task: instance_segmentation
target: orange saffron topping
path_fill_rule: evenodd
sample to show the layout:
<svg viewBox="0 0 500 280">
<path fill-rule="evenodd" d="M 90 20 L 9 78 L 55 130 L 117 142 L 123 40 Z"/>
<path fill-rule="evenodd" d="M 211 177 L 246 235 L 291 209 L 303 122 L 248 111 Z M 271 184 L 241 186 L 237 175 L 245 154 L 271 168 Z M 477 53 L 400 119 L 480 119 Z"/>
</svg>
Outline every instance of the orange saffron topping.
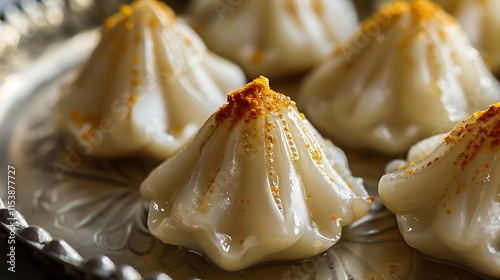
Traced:
<svg viewBox="0 0 500 280">
<path fill-rule="evenodd" d="M 81 137 L 84 139 L 88 139 L 92 137 L 94 133 L 98 128 L 101 120 L 99 117 L 95 116 L 91 116 L 83 117 L 75 110 L 74 109 L 71 113 L 71 117 L 77 128 L 81 129 Z"/>
<path fill-rule="evenodd" d="M 399 18 L 406 14 L 410 14 L 412 19 L 412 24 L 416 25 L 428 20 L 437 20 L 441 23 L 446 24 L 453 24 L 457 22 L 450 16 L 444 12 L 440 6 L 428 0 L 414 0 L 410 2 L 404 1 L 396 1 L 393 3 L 385 6 L 375 15 L 372 17 L 381 17 L 398 19 Z M 365 21 L 366 23 L 370 21 Z"/>
<path fill-rule="evenodd" d="M 138 100 L 139 102 L 139 96 L 137 94 L 133 94 L 128 97 L 127 102 L 129 105 L 133 105 L 137 104 Z"/>
<path fill-rule="evenodd" d="M 409 175 L 414 174 L 414 171 L 410 169 L 406 169 L 408 170 L 405 170 L 405 173 Z"/>
<path fill-rule="evenodd" d="M 473 161 L 481 149 L 489 149 L 490 152 L 496 152 L 500 147 L 500 102 L 492 105 L 486 110 L 477 112 L 457 126 L 444 138 L 445 142 L 449 145 L 466 141 L 466 149 L 460 154 L 455 163 L 463 169 L 465 167 L 472 161 Z"/>
<path fill-rule="evenodd" d="M 129 5 L 121 5 L 119 10 L 122 15 L 126 17 L 130 17 L 131 16 L 133 12 L 132 9 Z"/>
<path fill-rule="evenodd" d="M 128 30 L 132 30 L 134 25 L 133 24 L 132 22 L 128 21 L 125 23 L 125 29 Z"/>
<path fill-rule="evenodd" d="M 258 64 L 262 61 L 263 57 L 263 54 L 257 50 L 254 50 L 251 55 L 250 57 L 250 61 L 254 64 Z"/>
<path fill-rule="evenodd" d="M 71 116 L 75 124 L 78 128 L 82 128 L 84 124 L 84 123 L 79 113 L 75 110 L 74 109 L 71 113 Z"/>
<path fill-rule="evenodd" d="M 421 0 L 405 1 L 399 0 L 384 6 L 374 15 L 364 20 L 358 33 L 346 47 L 342 47 L 335 49 L 333 55 L 338 55 L 342 53 L 359 53 L 359 46 L 356 42 L 369 40 L 369 42 L 375 41 L 379 35 L 381 35 L 392 25 L 398 22 L 402 22 L 402 18 L 409 18 L 408 26 L 402 23 L 398 31 L 403 35 L 397 46 L 399 50 L 406 48 L 413 39 L 421 40 L 425 38 L 429 37 L 429 29 L 436 30 L 441 40 L 445 41 L 447 36 L 443 29 L 443 26 L 456 24 L 455 19 L 449 15 L 438 5 L 428 0 Z"/>
<path fill-rule="evenodd" d="M 161 22 L 166 24 L 167 26 L 176 20 L 176 15 L 165 3 L 155 0 L 143 0 L 139 1 L 135 1 L 129 5 L 121 5 L 118 13 L 107 18 L 104 24 L 104 33 L 110 29 L 120 26 L 129 31 L 134 27 L 133 22 L 142 21 L 146 22 L 151 28 L 155 27 L 160 21 L 156 18 L 152 20 L 146 21 L 146 15 L 149 11 L 155 18 L 160 14 L 153 14 L 153 12 L 158 10 L 163 12 L 161 14 L 163 19 Z"/>
<path fill-rule="evenodd" d="M 318 149 L 313 151 L 312 150 L 311 155 L 312 157 L 317 164 L 320 165 L 322 164 L 322 154 L 321 156 L 322 150 Z"/>
<path fill-rule="evenodd" d="M 137 56 L 134 56 L 132 59 L 133 63 L 135 64 L 139 64 L 140 60 L 141 59 Z"/>
<path fill-rule="evenodd" d="M 312 0 L 311 2 L 313 9 L 314 10 L 316 14 L 321 16 L 323 13 L 323 3 L 322 5 L 321 1 L 317 0 Z"/>
<path fill-rule="evenodd" d="M 231 128 L 239 121 L 249 122 L 252 120 L 265 117 L 268 113 L 277 113 L 280 107 L 290 107 L 297 109 L 294 102 L 288 97 L 282 94 L 276 92 L 270 89 L 268 78 L 262 76 L 247 84 L 243 89 L 236 90 L 228 95 L 227 99 L 227 103 L 217 110 L 215 114 L 216 123 L 219 125 L 227 120 L 231 120 Z"/>
</svg>

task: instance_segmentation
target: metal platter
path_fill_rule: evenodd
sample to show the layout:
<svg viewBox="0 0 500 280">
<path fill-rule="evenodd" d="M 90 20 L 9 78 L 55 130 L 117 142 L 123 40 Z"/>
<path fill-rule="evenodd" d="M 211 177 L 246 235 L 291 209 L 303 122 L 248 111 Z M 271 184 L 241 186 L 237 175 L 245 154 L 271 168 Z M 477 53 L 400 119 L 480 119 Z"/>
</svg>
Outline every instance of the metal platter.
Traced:
<svg viewBox="0 0 500 280">
<path fill-rule="evenodd" d="M 457 267 L 430 261 L 406 245 L 399 233 L 395 217 L 377 201 L 369 214 L 343 230 L 341 241 L 326 252 L 310 259 L 283 263 L 269 263 L 235 273 L 225 272 L 213 266 L 199 254 L 173 246 L 164 244 L 149 234 L 146 224 L 147 204 L 140 196 L 138 187 L 147 174 L 157 163 L 144 158 L 113 160 L 80 157 L 67 147 L 72 140 L 58 130 L 52 120 L 52 108 L 62 88 L 69 83 L 80 65 L 88 56 L 99 39 L 99 31 L 94 29 L 105 17 L 116 9 L 120 1 L 63 0 L 41 0 L 2 4 L 3 13 L 0 25 L 0 159 L 0 165 L 5 171 L 0 172 L 0 223 L 6 232 L 12 233 L 41 262 L 62 278 L 87 279 L 472 279 L 479 278 L 475 274 Z M 347 152 L 355 175 L 363 177 L 371 194 L 376 195 L 377 179 L 382 175 L 387 159 Z M 7 205 L 8 170 L 15 170 L 15 209 Z M 172 2 L 178 9 L 184 6 Z"/>
</svg>

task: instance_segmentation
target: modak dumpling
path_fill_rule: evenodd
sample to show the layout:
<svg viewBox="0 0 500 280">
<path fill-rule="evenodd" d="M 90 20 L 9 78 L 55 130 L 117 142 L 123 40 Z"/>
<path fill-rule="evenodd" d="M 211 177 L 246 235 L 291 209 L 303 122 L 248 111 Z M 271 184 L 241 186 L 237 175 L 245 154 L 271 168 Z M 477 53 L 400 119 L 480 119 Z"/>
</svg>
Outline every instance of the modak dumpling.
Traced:
<svg viewBox="0 0 500 280">
<path fill-rule="evenodd" d="M 434 0 L 438 3 L 448 12 L 455 17 L 464 29 L 473 45 L 481 51 L 485 60 L 491 67 L 493 71 L 500 73 L 500 16 L 500 1 L 496 0 Z"/>
<path fill-rule="evenodd" d="M 311 69 L 331 53 L 334 47 L 347 39 L 353 34 L 358 21 L 354 5 L 348 0 L 278 0 L 226 1 L 194 0 L 190 8 L 190 16 L 197 30 L 209 47 L 219 54 L 226 56 L 239 64 L 249 76 L 265 75 L 271 77 L 281 77 L 292 74 L 302 73 Z"/>
<path fill-rule="evenodd" d="M 84 155 L 91 154 L 97 156 L 116 157 L 145 154 L 164 159 L 183 147 L 192 137 L 204 122 L 217 108 L 223 104 L 227 93 L 245 84 L 244 74 L 239 67 L 210 53 L 196 33 L 181 20 L 176 17 L 172 10 L 163 3 L 153 0 L 138 0 L 129 5 L 122 6 L 119 13 L 107 19 L 102 30 L 102 39 L 74 83 L 63 93 L 55 108 L 56 120 L 61 127 L 76 138 Z"/>
<path fill-rule="evenodd" d="M 183 150 L 153 170 L 141 186 L 141 192 L 145 198 L 151 200 L 148 221 L 148 226 L 152 234 L 164 242 L 184 247 L 200 252 L 211 259 L 213 263 L 226 270 L 240 270 L 264 261 L 299 259 L 313 256 L 324 251 L 336 243 L 340 238 L 342 227 L 351 223 L 369 211 L 373 197 L 368 196 L 360 179 L 352 176 L 344 153 L 330 142 L 323 139 L 298 110 L 291 99 L 270 89 L 267 78 L 259 77 L 244 88 L 229 94 L 227 102 L 211 116 L 190 144 Z"/>
<path fill-rule="evenodd" d="M 487 110 L 476 113 L 457 126 L 447 135 L 436 136 L 418 143 L 409 152 L 408 163 L 404 164 L 382 177 L 379 184 L 379 195 L 385 205 L 396 215 L 400 230 L 406 242 L 411 246 L 429 256 L 465 266 L 484 274 L 500 278 L 500 102 L 491 106 Z"/>
<path fill-rule="evenodd" d="M 300 91 L 298 102 L 314 125 L 338 144 L 358 149 L 366 149 L 393 155 L 406 153 L 409 147 L 420 139 L 450 130 L 463 119 L 477 111 L 486 109 L 490 104 L 500 101 L 500 85 L 485 66 L 479 54 L 469 43 L 465 35 L 454 19 L 436 5 L 426 0 L 417 0 L 410 2 L 398 1 L 385 7 L 372 17 L 365 20 L 359 33 L 346 44 L 338 48 L 336 52 L 306 78 Z"/>
<path fill-rule="evenodd" d="M 473 46 L 477 48 L 481 53 L 487 65 L 494 72 L 500 74 L 500 38 L 498 35 L 500 31 L 500 1 L 496 0 L 432 0 L 442 6 L 444 10 L 454 16 L 462 27 L 467 35 Z M 378 0 L 376 6 L 381 6 L 386 3 L 395 1 L 393 0 Z"/>
</svg>

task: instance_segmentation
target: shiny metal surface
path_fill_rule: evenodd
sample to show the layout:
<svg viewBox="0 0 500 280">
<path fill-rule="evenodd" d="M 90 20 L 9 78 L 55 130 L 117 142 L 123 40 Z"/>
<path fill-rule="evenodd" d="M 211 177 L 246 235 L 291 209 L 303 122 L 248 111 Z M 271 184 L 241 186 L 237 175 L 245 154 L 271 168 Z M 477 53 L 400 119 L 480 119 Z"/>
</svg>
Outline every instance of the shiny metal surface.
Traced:
<svg viewBox="0 0 500 280">
<path fill-rule="evenodd" d="M 50 0 L 34 1 L 26 0 L 17 5 L 5 4 L 4 19 L 0 23 L 0 63 L 0 168 L 16 167 L 16 211 L 7 211 L 6 174 L 2 171 L 0 177 L 0 224 L 7 231 L 15 231 L 17 239 L 46 262 L 60 269 L 65 276 L 73 278 L 122 279 L 436 279 L 476 279 L 475 275 L 459 268 L 429 261 L 405 244 L 399 233 L 394 216 L 377 201 L 369 214 L 345 229 L 341 241 L 322 255 L 291 263 L 277 263 L 267 264 L 236 273 L 226 273 L 214 267 L 198 254 L 161 243 L 149 234 L 146 225 L 147 205 L 138 192 L 139 183 L 157 163 L 141 158 L 118 160 L 107 160 L 91 158 L 78 159 L 67 147 L 72 140 L 60 133 L 51 120 L 52 107 L 62 86 L 70 82 L 79 64 L 84 61 L 99 39 L 98 31 L 92 29 L 117 7 L 119 1 L 67 0 Z M 386 160 L 348 152 L 354 172 L 365 178 L 369 192 L 376 195 L 376 183 L 383 170 Z M 61 164 L 67 167 L 61 174 Z"/>
</svg>

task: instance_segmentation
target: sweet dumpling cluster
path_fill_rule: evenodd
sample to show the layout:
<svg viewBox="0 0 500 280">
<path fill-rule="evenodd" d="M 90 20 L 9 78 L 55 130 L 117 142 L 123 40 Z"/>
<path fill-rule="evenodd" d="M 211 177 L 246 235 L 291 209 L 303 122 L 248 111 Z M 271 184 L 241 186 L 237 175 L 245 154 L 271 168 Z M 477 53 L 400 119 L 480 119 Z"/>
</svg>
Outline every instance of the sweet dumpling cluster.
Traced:
<svg viewBox="0 0 500 280">
<path fill-rule="evenodd" d="M 368 212 L 375 198 L 367 194 L 362 179 L 352 176 L 345 153 L 321 135 L 297 108 L 294 101 L 270 88 L 268 79 L 261 76 L 245 86 L 245 74 L 239 67 L 209 51 L 200 37 L 165 5 L 155 0 L 137 0 L 106 21 L 102 31 L 102 39 L 75 82 L 63 93 L 55 107 L 55 118 L 60 127 L 78 141 L 92 144 L 88 154 L 99 157 L 128 157 L 138 155 L 165 160 L 151 172 L 140 187 L 141 194 L 150 201 L 148 226 L 152 234 L 164 242 L 200 252 L 221 268 L 232 271 L 244 269 L 262 262 L 308 258 L 323 252 L 339 241 L 343 227 L 352 223 Z M 388 173 L 380 179 L 379 194 L 387 208 L 396 214 L 402 235 L 409 245 L 430 256 L 469 267 L 487 275 L 500 277 L 500 105 L 500 86 L 453 17 L 428 0 L 396 1 L 363 22 L 357 33 L 352 33 L 357 20 L 353 4 L 347 0 L 324 0 L 228 1 L 223 7 L 210 0 L 194 0 L 190 8 L 193 23 L 210 48 L 238 62 L 248 75 L 268 74 L 274 77 L 295 78 L 319 64 L 305 79 L 301 89 L 299 103 L 314 124 L 337 143 L 355 149 L 395 155 L 408 154 L 408 162 L 390 163 Z M 430 137 L 411 147 L 415 142 Z"/>
<path fill-rule="evenodd" d="M 500 85 L 486 67 L 479 54 L 470 44 L 465 34 L 455 20 L 436 5 L 426 0 L 416 0 L 410 2 L 398 1 L 385 7 L 372 17 L 364 21 L 358 33 L 349 42 L 338 48 L 335 54 L 318 67 L 305 79 L 298 101 L 300 106 L 319 130 L 329 136 L 339 145 L 356 149 L 366 149 L 393 155 L 405 154 L 417 140 L 450 130 L 463 119 L 477 111 L 486 109 L 490 104 L 500 101 Z"/>
<path fill-rule="evenodd" d="M 427 255 L 471 268 L 483 274 L 500 278 L 500 102 L 491 106 L 487 110 L 476 113 L 456 127 L 447 135 L 438 135 L 417 144 L 410 150 L 407 163 L 396 168 L 392 163 L 392 171 L 381 178 L 379 186 L 379 195 L 386 206 L 396 215 L 401 233 L 408 244 Z"/>
<path fill-rule="evenodd" d="M 276 0 L 228 1 L 194 0 L 190 8 L 190 16 L 195 25 L 197 30 L 209 47 L 219 54 L 231 59 L 240 65 L 249 77 L 263 75 L 274 78 L 301 73 L 310 70 L 330 54 L 335 46 L 349 38 L 353 33 L 358 22 L 355 8 L 351 0 Z"/>
<path fill-rule="evenodd" d="M 192 142 L 181 152 L 163 163 L 150 174 L 141 187 L 141 191 L 144 197 L 151 200 L 148 226 L 152 233 L 165 243 L 182 246 L 201 252 L 219 266 L 227 270 L 240 270 L 264 261 L 300 259 L 310 257 L 325 251 L 339 240 L 342 227 L 351 223 L 367 213 L 373 200 L 364 189 L 362 180 L 351 175 L 344 152 L 323 138 L 319 134 L 296 108 L 294 102 L 287 97 L 270 89 L 267 79 L 262 77 L 248 84 L 245 88 L 232 92 L 228 97 L 228 101 L 210 117 Z"/>
<path fill-rule="evenodd" d="M 130 6 L 122 6 L 120 12 L 107 20 L 102 30 L 102 39 L 76 80 L 60 98 L 55 109 L 56 122 L 79 142 L 86 143 L 85 155 L 108 157 L 120 157 L 142 155 L 163 159 L 173 154 L 189 142 L 202 124 L 224 102 L 226 93 L 245 85 L 245 77 L 239 67 L 209 52 L 200 38 L 163 3 L 152 0 L 134 1 Z"/>
<path fill-rule="evenodd" d="M 344 153 L 318 133 L 299 111 L 291 99 L 270 89 L 268 80 L 262 77 L 226 96 L 230 92 L 244 85 L 245 78 L 240 68 L 208 51 L 201 39 L 163 3 L 152 0 L 141 0 L 121 7 L 120 12 L 107 20 L 103 28 L 101 41 L 76 80 L 60 98 L 55 108 L 55 118 L 60 127 L 80 142 L 87 141 L 93 145 L 88 154 L 99 157 L 128 157 L 137 155 L 167 160 L 151 173 L 141 187 L 142 195 L 151 201 L 148 222 L 151 233 L 166 243 L 177 245 L 201 252 L 222 268 L 229 270 L 240 270 L 264 261 L 297 259 L 311 257 L 326 250 L 339 240 L 342 228 L 368 212 L 374 198 L 368 195 L 360 179 L 352 176 Z M 276 14 L 276 18 L 285 17 L 289 22 L 282 26 L 277 23 L 275 32 L 288 31 L 299 26 L 305 29 L 296 35 L 306 44 L 295 49 L 289 40 L 272 41 L 278 48 L 292 46 L 288 51 L 273 49 L 262 54 L 274 56 L 272 63 L 289 61 L 281 55 L 296 55 L 304 51 L 325 55 L 332 47 L 330 40 L 337 39 L 337 33 L 327 28 L 332 26 L 326 16 L 338 5 L 320 1 L 304 13 L 294 1 L 246 1 L 245 9 L 253 9 L 287 3 L 294 14 Z M 304 36 L 319 25 L 323 28 L 308 41 Z M 293 68 L 312 67 L 312 62 L 299 61 Z M 266 38 L 274 40 L 275 34 Z"/>
</svg>

